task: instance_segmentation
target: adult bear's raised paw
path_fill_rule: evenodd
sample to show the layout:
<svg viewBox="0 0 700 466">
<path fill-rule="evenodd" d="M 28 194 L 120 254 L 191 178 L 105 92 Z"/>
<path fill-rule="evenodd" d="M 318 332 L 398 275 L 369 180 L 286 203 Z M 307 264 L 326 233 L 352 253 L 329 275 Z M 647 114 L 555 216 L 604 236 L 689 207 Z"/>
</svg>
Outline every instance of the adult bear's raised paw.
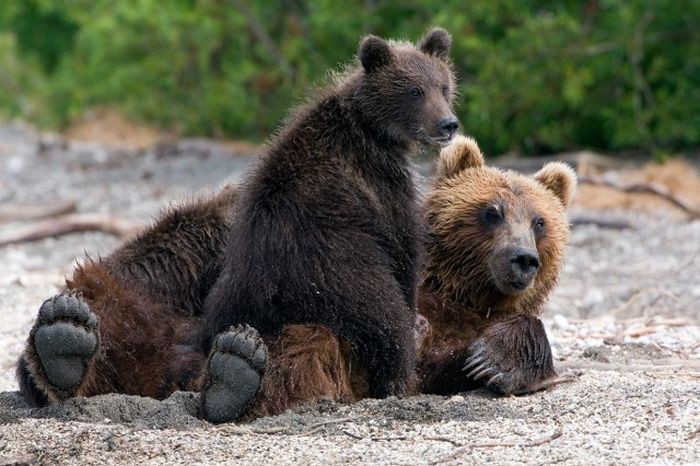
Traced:
<svg viewBox="0 0 700 466">
<path fill-rule="evenodd" d="M 558 383 L 562 380 L 556 377 L 550 346 L 542 323 L 538 318 L 530 316 L 520 316 L 507 321 L 497 323 L 486 328 L 481 337 L 469 347 L 469 356 L 465 363 L 464 370 L 467 378 L 481 383 L 500 395 L 516 395 L 534 392 Z"/>
<path fill-rule="evenodd" d="M 206 381 L 202 395 L 202 405 L 204 412 L 204 416 L 208 421 L 217 423 L 234 421 L 239 418 L 254 401 L 260 387 L 267 363 L 268 356 L 267 347 L 255 329 L 247 325 L 239 325 L 219 334 L 216 338 L 207 365 Z"/>
<path fill-rule="evenodd" d="M 87 304 L 77 296 L 69 294 L 62 294 L 49 299 L 42 304 L 30 338 L 37 355 L 46 380 L 50 386 L 63 395 L 69 394 L 79 387 L 84 378 L 89 363 L 96 353 L 99 346 L 98 319 Z"/>
</svg>

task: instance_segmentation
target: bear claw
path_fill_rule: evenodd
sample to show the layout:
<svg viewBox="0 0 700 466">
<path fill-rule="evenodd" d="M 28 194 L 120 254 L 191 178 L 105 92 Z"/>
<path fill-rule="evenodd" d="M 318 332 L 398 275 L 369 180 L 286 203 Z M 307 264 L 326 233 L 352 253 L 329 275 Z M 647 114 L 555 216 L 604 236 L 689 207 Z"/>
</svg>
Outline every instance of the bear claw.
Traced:
<svg viewBox="0 0 700 466">
<path fill-rule="evenodd" d="M 217 423 L 233 421 L 239 418 L 254 401 L 260 387 L 267 362 L 267 347 L 255 329 L 247 325 L 240 325 L 229 329 L 216 337 L 207 367 L 208 373 L 208 380 L 205 386 L 202 399 L 205 418 L 211 422 Z"/>
<path fill-rule="evenodd" d="M 528 340 L 524 342 L 514 339 L 504 332 L 484 335 L 471 345 L 468 350 L 469 356 L 466 360 L 463 369 L 467 378 L 485 386 L 495 393 L 502 395 L 515 395 L 533 392 L 551 385 L 550 381 L 556 378 L 551 358 L 551 351 L 540 321 L 519 321 L 503 324 L 506 330 L 519 331 L 524 334 L 528 335 Z M 530 325 L 535 329 L 531 331 L 526 327 L 522 331 L 523 325 Z"/>
<path fill-rule="evenodd" d="M 70 392 L 77 388 L 83 380 L 88 363 L 96 353 L 98 342 L 97 328 L 98 322 L 97 318 L 84 301 L 75 295 L 66 294 L 53 297 L 42 304 L 33 333 L 33 344 L 46 377 L 50 385 L 61 392 Z"/>
</svg>

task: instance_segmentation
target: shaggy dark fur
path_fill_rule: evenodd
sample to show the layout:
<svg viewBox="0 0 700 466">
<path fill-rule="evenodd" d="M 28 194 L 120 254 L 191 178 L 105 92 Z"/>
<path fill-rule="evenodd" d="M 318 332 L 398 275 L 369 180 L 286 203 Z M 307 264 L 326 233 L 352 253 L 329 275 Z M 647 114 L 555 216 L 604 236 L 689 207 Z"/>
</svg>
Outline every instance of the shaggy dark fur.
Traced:
<svg viewBox="0 0 700 466">
<path fill-rule="evenodd" d="M 89 259 L 76 269 L 61 298 L 61 313 L 47 314 L 47 304 L 57 301 L 59 297 L 51 298 L 42 307 L 18 366 L 18 378 L 24 397 L 33 404 L 39 405 L 73 396 L 88 396 L 113 392 L 164 398 L 177 389 L 191 388 L 206 357 L 198 350 L 196 337 L 202 321 L 194 315 L 199 313 L 206 293 L 218 274 L 232 206 L 237 198 L 236 190 L 228 188 L 213 198 L 170 210 L 152 227 L 124 245 L 105 260 L 95 261 Z M 91 356 L 82 355 L 79 362 L 70 364 L 64 355 L 72 355 L 89 343 L 93 336 L 98 336 L 99 346 Z M 60 380 L 77 375 L 79 384 L 69 386 Z M 85 316 L 94 317 L 96 325 L 85 328 Z M 49 346 L 58 337 L 63 344 L 59 347 Z"/>
<path fill-rule="evenodd" d="M 436 29 L 423 38 L 424 50 L 407 43 L 389 43 L 375 36 L 366 37 L 360 44 L 359 55 L 363 67 L 349 71 L 315 101 L 298 110 L 274 139 L 242 187 L 226 249 L 223 270 L 205 303 L 203 349 L 208 351 L 215 336 L 233 324 L 248 323 L 264 333 L 280 331 L 285 324 L 313 323 L 326 326 L 335 334 L 349 341 L 368 373 L 369 393 L 374 397 L 405 394 L 409 390 L 415 367 L 414 327 L 419 233 L 415 190 L 407 160 L 417 143 L 446 144 L 453 136 L 458 124 L 450 109 L 454 84 L 452 71 L 445 57 L 450 38 L 445 31 Z"/>
<path fill-rule="evenodd" d="M 418 229 L 415 216 L 414 189 L 405 158 L 417 143 L 444 144 L 452 137 L 457 124 L 449 109 L 454 89 L 452 70 L 446 58 L 450 38 L 443 30 L 433 30 L 422 41 L 419 49 L 407 43 L 387 42 L 370 35 L 360 46 L 361 66 L 347 72 L 316 100 L 299 110 L 272 143 L 265 157 L 241 190 L 227 189 L 210 199 L 171 209 L 153 226 L 103 260 L 88 260 L 73 273 L 62 296 L 72 298 L 58 324 L 38 317 L 16 371 L 25 398 L 36 406 L 73 396 L 89 396 L 113 392 L 164 398 L 176 389 L 201 390 L 211 399 L 210 387 L 234 387 L 220 376 L 228 362 L 211 365 L 217 353 L 231 353 L 255 367 L 240 348 L 216 349 L 208 360 L 197 337 L 203 327 L 207 350 L 214 335 L 247 317 L 258 326 L 270 354 L 260 390 L 248 415 L 274 413 L 295 402 L 327 395 L 346 402 L 371 391 L 374 396 L 406 392 L 413 373 L 415 356 L 414 329 Z M 78 354 L 78 364 L 54 363 L 60 355 L 72 356 L 96 338 L 96 351 Z M 206 327 L 202 326 L 201 309 L 216 279 L 218 288 L 209 301 Z M 322 325 L 280 325 L 295 321 L 327 324 L 341 339 Z M 86 332 L 82 322 L 86 316 L 97 323 Z M 254 389 L 238 395 L 242 407 Z M 67 343 L 56 347 L 51 340 L 58 335 Z"/>
</svg>

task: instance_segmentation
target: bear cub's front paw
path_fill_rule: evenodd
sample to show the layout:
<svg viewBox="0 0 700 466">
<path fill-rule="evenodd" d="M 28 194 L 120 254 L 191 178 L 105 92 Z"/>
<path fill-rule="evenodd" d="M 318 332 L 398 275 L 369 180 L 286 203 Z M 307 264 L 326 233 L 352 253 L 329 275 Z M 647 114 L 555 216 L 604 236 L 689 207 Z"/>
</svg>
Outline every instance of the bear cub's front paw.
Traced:
<svg viewBox="0 0 700 466">
<path fill-rule="evenodd" d="M 202 405 L 205 417 L 208 421 L 216 423 L 233 421 L 239 418 L 254 401 L 260 387 L 267 363 L 268 356 L 267 347 L 256 330 L 248 325 L 239 325 L 219 334 L 216 338 L 207 365 L 206 380 L 202 396 Z"/>
<path fill-rule="evenodd" d="M 77 296 L 70 294 L 62 294 L 45 301 L 42 305 L 30 338 L 48 382 L 51 386 L 66 396 L 76 389 L 82 381 L 90 361 L 96 354 L 99 342 L 97 330 L 98 320 L 86 302 Z"/>
</svg>

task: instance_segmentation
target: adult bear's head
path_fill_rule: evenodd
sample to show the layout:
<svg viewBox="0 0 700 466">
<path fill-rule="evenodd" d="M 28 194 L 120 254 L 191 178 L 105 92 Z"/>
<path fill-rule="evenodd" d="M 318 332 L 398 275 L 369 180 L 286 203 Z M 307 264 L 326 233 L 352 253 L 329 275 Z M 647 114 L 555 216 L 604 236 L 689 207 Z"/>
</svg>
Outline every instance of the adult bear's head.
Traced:
<svg viewBox="0 0 700 466">
<path fill-rule="evenodd" d="M 458 135 L 451 145 L 442 150 L 434 187 L 427 197 L 425 207 L 429 238 L 427 245 L 428 262 L 424 276 L 424 286 L 454 301 L 485 312 L 492 308 L 496 310 L 537 312 L 541 309 L 549 293 L 557 282 L 569 236 L 569 224 L 566 211 L 576 188 L 576 174 L 564 163 L 550 162 L 532 177 L 487 166 L 477 144 L 470 138 Z"/>
<path fill-rule="evenodd" d="M 448 55 L 451 42 L 450 36 L 444 29 L 434 28 L 427 33 L 416 46 L 407 42 L 387 41 L 371 34 L 361 40 L 358 54 L 362 67 L 362 76 L 354 97 L 365 119 L 394 139 L 406 143 L 416 142 L 433 145 L 446 146 L 456 134 L 459 124 L 451 108 L 455 91 L 455 77 Z"/>
</svg>

